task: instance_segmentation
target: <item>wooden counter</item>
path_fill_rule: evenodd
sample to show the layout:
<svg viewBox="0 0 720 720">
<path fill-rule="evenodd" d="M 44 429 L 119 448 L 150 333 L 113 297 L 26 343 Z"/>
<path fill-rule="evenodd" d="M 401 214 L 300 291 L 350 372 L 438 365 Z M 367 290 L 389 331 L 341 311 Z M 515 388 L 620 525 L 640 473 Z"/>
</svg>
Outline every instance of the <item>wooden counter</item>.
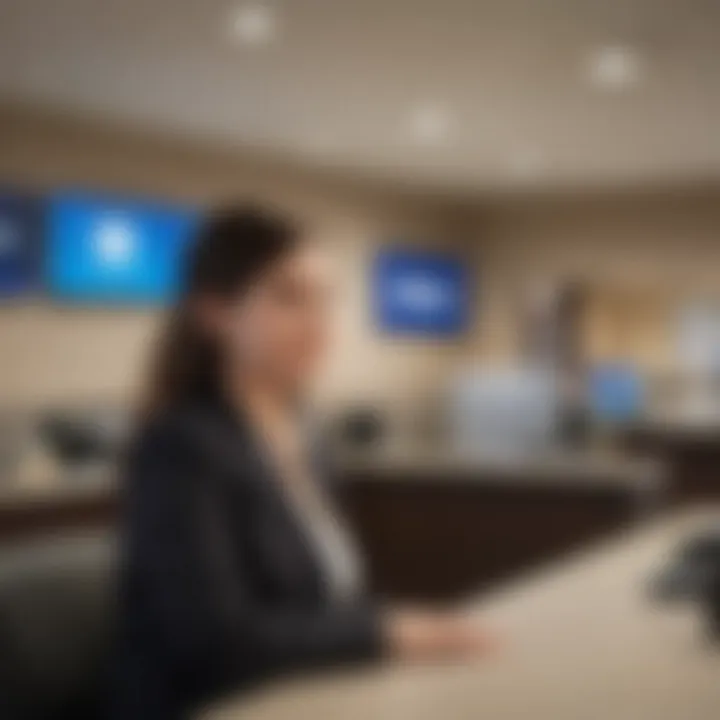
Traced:
<svg viewBox="0 0 720 720">
<path fill-rule="evenodd" d="M 0 543 L 4 544 L 50 534 L 73 533 L 81 529 L 107 527 L 115 522 L 117 510 L 117 493 L 109 468 L 95 468 L 89 473 L 69 475 L 58 474 L 38 479 L 6 480 L 0 487 Z"/>
<path fill-rule="evenodd" d="M 670 418 L 645 421 L 627 429 L 622 438 L 624 446 L 630 451 L 659 458 L 667 467 L 670 498 L 677 503 L 692 503 L 707 499 L 720 501 L 720 423 L 716 421 L 683 421 Z"/>
<path fill-rule="evenodd" d="M 444 477 L 447 482 L 476 482 L 481 483 L 510 481 L 514 484 L 538 486 L 549 485 L 554 487 L 569 486 L 575 489 L 614 486 L 637 489 L 654 488 L 663 480 L 664 466 L 652 459 L 631 457 L 616 453 L 593 451 L 577 451 L 573 452 L 553 451 L 514 454 L 462 453 L 435 447 L 393 445 L 369 450 L 339 453 L 334 462 L 342 476 L 373 475 L 418 481 L 428 478 Z"/>
<path fill-rule="evenodd" d="M 590 455 L 560 455 L 519 458 L 464 457 L 430 450 L 410 452 L 397 449 L 342 458 L 338 472 L 337 498 L 365 557 L 369 586 L 380 597 L 407 601 L 452 599 L 481 588 L 489 588 L 524 569 L 543 563 L 646 515 L 662 503 L 662 471 L 656 464 Z M 0 543 L 111 525 L 117 517 L 117 496 L 108 468 L 98 467 L 79 475 L 50 477 L 0 486 Z"/>
<path fill-rule="evenodd" d="M 388 666 L 366 671 L 276 685 L 241 701 L 227 703 L 201 715 L 208 720 L 471 720 L 714 720 L 720 707 L 720 651 L 710 649 L 701 638 L 699 617 L 692 608 L 670 609 L 653 607 L 645 595 L 646 581 L 680 539 L 720 517 L 720 506 L 708 511 L 688 513 L 645 525 L 540 573 L 534 573 L 471 606 L 485 625 L 501 632 L 506 646 L 498 656 L 468 667 L 405 668 Z"/>
<path fill-rule="evenodd" d="M 634 521 L 655 510 L 663 501 L 663 470 L 658 464 L 599 455 L 537 455 L 522 458 L 462 456 L 420 451 L 412 453 L 396 449 L 342 458 L 338 491 L 345 514 L 365 550 L 370 587 L 380 596 L 407 601 L 453 599 L 492 585 L 527 568 L 543 563 Z"/>
</svg>

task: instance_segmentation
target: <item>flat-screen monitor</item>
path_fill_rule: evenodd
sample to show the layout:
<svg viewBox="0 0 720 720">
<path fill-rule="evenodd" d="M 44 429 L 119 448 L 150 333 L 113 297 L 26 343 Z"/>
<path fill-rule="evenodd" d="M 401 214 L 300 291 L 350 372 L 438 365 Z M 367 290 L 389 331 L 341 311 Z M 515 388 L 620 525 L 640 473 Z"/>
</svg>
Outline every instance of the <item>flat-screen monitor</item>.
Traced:
<svg viewBox="0 0 720 720">
<path fill-rule="evenodd" d="M 500 369 L 476 368 L 459 372 L 452 377 L 449 388 L 449 425 L 451 446 L 459 452 L 467 455 L 478 454 L 490 456 L 518 456 L 551 450 L 557 443 L 559 405 L 556 384 L 553 375 L 545 370 L 519 366 Z"/>
<path fill-rule="evenodd" d="M 471 300 L 468 274 L 462 261 L 450 254 L 407 248 L 387 248 L 379 252 L 375 260 L 372 282 L 373 312 L 376 325 L 383 332 L 401 335 L 424 335 L 434 337 L 445 337 L 460 334 L 466 329 L 469 320 Z"/>
<path fill-rule="evenodd" d="M 599 421 L 609 423 L 621 423 L 635 420 L 642 413 L 644 402 L 644 388 L 641 375 L 637 368 L 630 364 L 617 362 L 600 364 L 591 369 L 589 381 L 589 392 L 590 408 L 593 415 Z"/>
<path fill-rule="evenodd" d="M 178 291 L 182 262 L 199 219 L 198 210 L 154 201 L 116 199 L 84 193 L 62 193 L 51 198 L 48 206 L 46 265 L 47 277 L 51 293 L 60 300 L 77 303 L 130 304 L 159 304 L 171 300 Z"/>
<path fill-rule="evenodd" d="M 37 198 L 19 193 L 0 191 L 0 298 L 6 299 L 23 295 L 37 290 L 41 284 L 42 222 L 41 204 Z"/>
</svg>

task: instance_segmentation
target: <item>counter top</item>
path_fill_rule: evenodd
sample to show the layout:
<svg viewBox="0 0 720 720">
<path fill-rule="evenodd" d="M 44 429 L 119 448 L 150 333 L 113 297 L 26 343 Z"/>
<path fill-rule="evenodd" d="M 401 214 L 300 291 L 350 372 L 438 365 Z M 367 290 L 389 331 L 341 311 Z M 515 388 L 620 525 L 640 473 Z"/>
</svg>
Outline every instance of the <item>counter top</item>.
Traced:
<svg viewBox="0 0 720 720">
<path fill-rule="evenodd" d="M 720 519 L 720 506 L 658 520 L 616 538 L 545 571 L 527 577 L 469 607 L 486 624 L 503 635 L 505 647 L 497 656 L 471 666 L 407 668 L 392 666 L 276 686 L 240 702 L 227 703 L 202 715 L 209 720 L 383 720 L 505 720 L 712 720 L 720 706 L 720 651 L 710 649 L 701 638 L 699 615 L 691 608 L 671 609 L 654 607 L 644 594 L 646 581 L 682 537 Z"/>
<path fill-rule="evenodd" d="M 536 484 L 598 485 L 628 485 L 653 488 L 663 484 L 666 474 L 663 464 L 655 460 L 637 458 L 597 451 L 581 451 L 569 452 L 551 451 L 518 455 L 453 452 L 447 449 L 398 446 L 385 446 L 374 449 L 340 453 L 335 460 L 341 474 L 383 475 L 406 481 L 432 476 L 447 475 L 448 480 L 483 482 L 496 482 L 510 480 Z"/>
<path fill-rule="evenodd" d="M 717 439 L 720 434 L 720 415 L 690 415 L 668 414 L 666 415 L 653 415 L 640 419 L 629 426 L 628 430 L 652 433 L 662 435 L 685 437 L 712 438 Z"/>
<path fill-rule="evenodd" d="M 81 471 L 74 471 L 33 474 L 5 479 L 0 485 L 0 510 L 30 506 L 63 504 L 90 501 L 112 496 L 116 490 L 116 485 L 113 481 L 113 471 L 106 465 L 88 467 Z"/>
<path fill-rule="evenodd" d="M 627 487 L 634 491 L 651 493 L 662 489 L 666 477 L 664 466 L 659 462 L 591 452 L 533 454 L 518 456 L 460 454 L 444 449 L 393 446 L 355 452 L 343 452 L 336 457 L 339 478 L 383 479 L 406 483 L 428 481 L 475 483 L 509 483 L 534 486 L 568 487 L 578 489 L 598 487 Z M 4 478 L 0 485 L 0 509 L 31 504 L 47 504 L 84 501 L 114 493 L 113 472 L 111 466 L 101 464 L 80 470 L 26 472 L 16 477 Z"/>
</svg>

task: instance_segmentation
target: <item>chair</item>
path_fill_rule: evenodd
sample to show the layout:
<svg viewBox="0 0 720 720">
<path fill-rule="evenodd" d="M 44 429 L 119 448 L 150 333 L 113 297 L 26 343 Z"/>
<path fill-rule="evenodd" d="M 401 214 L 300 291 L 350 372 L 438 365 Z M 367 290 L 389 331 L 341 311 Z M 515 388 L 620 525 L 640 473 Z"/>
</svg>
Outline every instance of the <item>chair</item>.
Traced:
<svg viewBox="0 0 720 720">
<path fill-rule="evenodd" d="M 113 585 L 114 543 L 108 534 L 67 538 L 52 537 L 0 550 L 0 717 L 9 720 L 87 720 L 104 716 L 108 686 L 113 627 L 113 606 L 115 594 Z"/>
</svg>

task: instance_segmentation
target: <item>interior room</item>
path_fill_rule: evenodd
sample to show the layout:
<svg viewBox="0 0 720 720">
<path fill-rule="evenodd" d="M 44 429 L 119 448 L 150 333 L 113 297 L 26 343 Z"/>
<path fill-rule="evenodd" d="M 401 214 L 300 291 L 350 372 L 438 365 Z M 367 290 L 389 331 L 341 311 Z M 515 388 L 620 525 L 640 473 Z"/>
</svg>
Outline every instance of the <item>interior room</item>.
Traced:
<svg viewBox="0 0 720 720">
<path fill-rule="evenodd" d="M 259 209 L 290 219 L 327 260 L 332 330 L 324 362 L 301 396 L 327 457 L 327 495 L 362 558 L 364 591 L 384 607 L 448 608 L 496 632 L 498 649 L 465 662 L 404 662 L 393 655 L 370 667 L 309 666 L 247 691 L 240 682 L 194 706 L 190 718 L 483 718 L 712 720 L 720 703 L 717 646 L 720 630 L 720 4 L 710 0 L 174 0 L 0 0 L 0 639 L 0 716 L 11 718 L 106 718 L 120 589 L 134 506 L 127 470 L 143 426 L 140 411 L 166 329 L 191 302 L 191 260 L 218 210 Z"/>
</svg>

